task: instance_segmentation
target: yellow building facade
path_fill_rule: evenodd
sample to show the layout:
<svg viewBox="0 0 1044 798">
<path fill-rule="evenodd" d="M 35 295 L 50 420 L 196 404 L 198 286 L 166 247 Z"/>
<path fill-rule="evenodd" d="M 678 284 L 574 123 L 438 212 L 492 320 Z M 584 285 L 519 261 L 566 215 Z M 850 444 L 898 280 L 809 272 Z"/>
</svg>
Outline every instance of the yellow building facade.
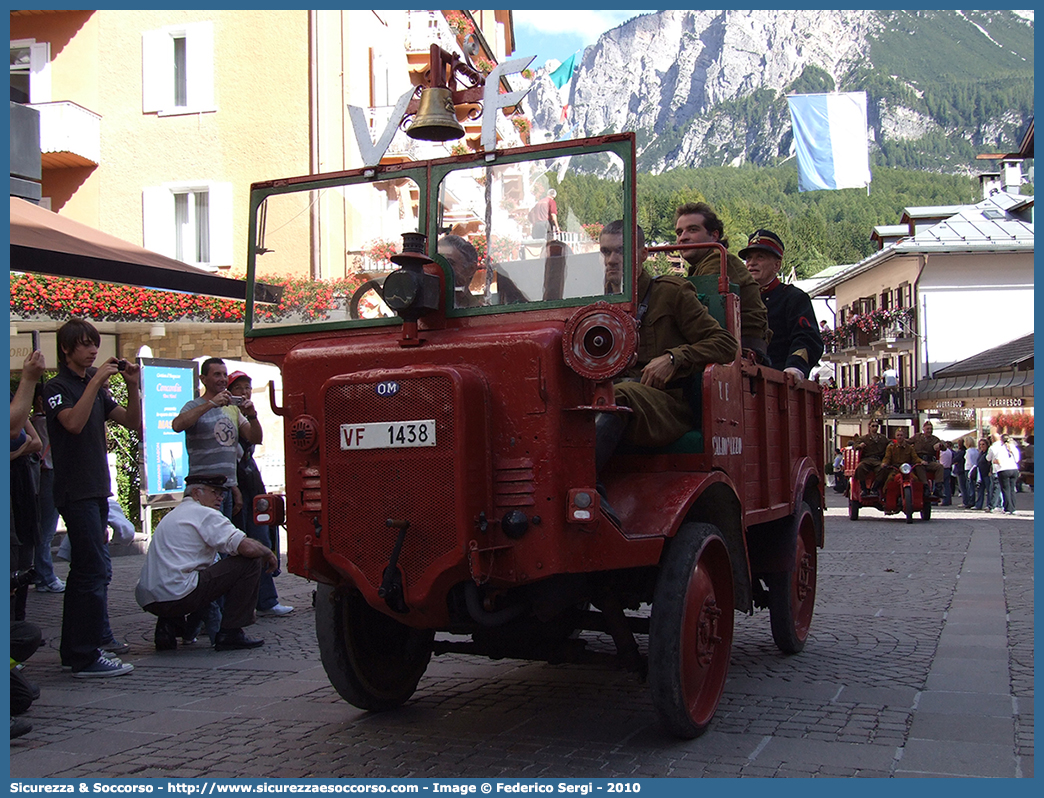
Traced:
<svg viewBox="0 0 1044 798">
<path fill-rule="evenodd" d="M 446 13 L 467 15 L 481 34 L 483 57 L 497 62 L 513 48 L 509 11 L 282 11 L 87 11 L 11 11 L 12 97 L 17 84 L 41 114 L 42 192 L 45 207 L 108 233 L 182 261 L 236 276 L 246 272 L 249 186 L 255 181 L 355 168 L 363 165 L 347 109 L 351 104 L 365 109 L 374 141 L 382 133 L 395 100 L 425 79 L 416 57 L 434 43 L 459 54 L 462 37 L 447 22 Z M 414 142 L 399 130 L 387 154 L 397 160 L 446 156 L 450 145 Z M 300 276 L 335 276 L 351 269 L 348 258 L 316 269 L 306 254 L 284 258 L 280 266 Z"/>
</svg>

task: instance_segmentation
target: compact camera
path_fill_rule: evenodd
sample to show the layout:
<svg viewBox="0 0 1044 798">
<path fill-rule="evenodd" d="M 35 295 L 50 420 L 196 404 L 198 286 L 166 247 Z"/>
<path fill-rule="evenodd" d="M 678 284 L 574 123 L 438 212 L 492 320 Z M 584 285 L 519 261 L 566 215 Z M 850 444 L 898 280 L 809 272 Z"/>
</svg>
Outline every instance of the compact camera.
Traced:
<svg viewBox="0 0 1044 798">
<path fill-rule="evenodd" d="M 238 406 L 243 404 L 244 400 L 242 397 L 234 395 L 230 397 L 230 403 Z"/>
<path fill-rule="evenodd" d="M 122 372 L 125 371 L 128 365 L 128 361 L 124 359 L 120 359 L 117 364 L 118 371 Z"/>
</svg>

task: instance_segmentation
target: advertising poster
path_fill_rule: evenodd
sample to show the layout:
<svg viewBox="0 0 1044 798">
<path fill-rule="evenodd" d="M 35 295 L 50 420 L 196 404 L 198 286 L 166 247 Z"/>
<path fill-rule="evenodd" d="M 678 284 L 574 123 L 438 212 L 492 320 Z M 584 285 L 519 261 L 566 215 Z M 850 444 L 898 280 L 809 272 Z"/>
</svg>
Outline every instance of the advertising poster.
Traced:
<svg viewBox="0 0 1044 798">
<path fill-rule="evenodd" d="M 172 431 L 172 422 L 185 403 L 195 398 L 195 388 L 198 383 L 198 364 L 193 361 L 142 358 L 141 363 L 141 390 L 143 406 L 144 491 L 148 497 L 184 490 L 184 479 L 188 471 L 188 459 L 184 434 Z"/>
</svg>

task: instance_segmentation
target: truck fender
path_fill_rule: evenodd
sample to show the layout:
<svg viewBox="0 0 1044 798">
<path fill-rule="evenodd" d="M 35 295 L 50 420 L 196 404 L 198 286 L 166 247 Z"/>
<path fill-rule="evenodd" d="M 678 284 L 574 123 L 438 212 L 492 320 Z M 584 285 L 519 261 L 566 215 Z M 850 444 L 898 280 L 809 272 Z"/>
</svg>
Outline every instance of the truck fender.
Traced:
<svg viewBox="0 0 1044 798">
<path fill-rule="evenodd" d="M 824 483 L 819 468 L 811 458 L 805 456 L 795 464 L 794 470 L 796 475 L 792 500 L 792 511 L 795 517 L 800 509 L 802 502 L 807 503 L 811 509 L 815 520 L 816 532 L 816 545 L 821 548 L 824 546 Z"/>
<path fill-rule="evenodd" d="M 712 471 L 708 473 L 645 473 L 631 474 L 614 482 L 613 475 L 607 475 L 606 483 L 618 514 L 623 522 L 624 536 L 630 539 L 661 537 L 668 539 L 665 549 L 683 523 L 691 521 L 710 523 L 718 528 L 728 548 L 732 567 L 736 610 L 751 612 L 751 583 L 743 519 L 743 511 L 733 481 L 722 471 Z"/>
</svg>

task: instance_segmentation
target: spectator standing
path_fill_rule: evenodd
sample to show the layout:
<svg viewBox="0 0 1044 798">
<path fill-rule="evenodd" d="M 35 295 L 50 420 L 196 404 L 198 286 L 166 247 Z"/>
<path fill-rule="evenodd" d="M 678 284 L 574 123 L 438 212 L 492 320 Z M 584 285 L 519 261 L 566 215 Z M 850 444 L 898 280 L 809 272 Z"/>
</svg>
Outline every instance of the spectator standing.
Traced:
<svg viewBox="0 0 1044 798">
<path fill-rule="evenodd" d="M 54 502 L 66 524 L 71 547 L 71 561 L 64 599 L 60 652 L 62 664 L 69 667 L 76 678 L 114 677 L 133 671 L 133 666 L 107 654 L 99 647 L 109 643 L 109 650 L 126 650 L 126 644 L 107 639 L 107 589 L 111 574 L 106 537 L 108 502 L 111 490 L 106 451 L 105 421 L 110 420 L 136 431 L 140 430 L 139 366 L 111 357 L 95 368 L 101 338 L 91 323 L 75 317 L 64 324 L 57 333 L 59 374 L 45 385 L 44 398 L 54 469 Z M 117 404 L 103 386 L 114 374 L 121 374 L 127 386 L 128 407 Z"/>
<path fill-rule="evenodd" d="M 65 583 L 55 575 L 51 547 L 56 531 L 59 514 L 54 504 L 53 485 L 53 464 L 43 400 L 43 386 L 38 384 L 34 400 L 34 414 L 31 420 L 41 441 L 39 490 L 38 495 L 40 526 L 40 533 L 34 559 L 34 568 L 36 572 L 35 588 L 37 592 L 62 593 L 65 589 Z"/>
<path fill-rule="evenodd" d="M 747 247 L 739 251 L 739 256 L 745 260 L 747 268 L 760 287 L 761 297 L 767 309 L 769 327 L 771 334 L 768 349 L 769 358 L 773 367 L 805 379 L 821 358 L 824 348 L 810 299 L 806 293 L 795 286 L 784 284 L 778 279 L 784 253 L 784 246 L 780 238 L 770 230 L 759 229 L 750 236 Z"/>
<path fill-rule="evenodd" d="M 980 438 L 978 443 L 977 478 L 977 487 L 975 509 L 991 512 L 994 503 L 993 498 L 995 481 L 992 472 L 992 465 L 988 452 L 989 444 L 986 438 Z"/>
<path fill-rule="evenodd" d="M 530 211 L 528 217 L 531 224 L 531 235 L 533 239 L 546 240 L 552 238 L 559 228 L 558 217 L 558 210 L 556 200 L 557 193 L 555 189 L 550 189 L 534 206 Z"/>
<path fill-rule="evenodd" d="M 1019 461 L 1019 452 L 1007 434 L 997 434 L 997 439 L 987 452 L 999 485 L 1003 502 L 1002 509 L 1005 514 L 1015 515 L 1015 481 L 1018 475 Z"/>
<path fill-rule="evenodd" d="M 236 527 L 245 532 L 248 537 L 259 542 L 274 552 L 278 563 L 278 527 L 256 524 L 253 517 L 254 498 L 266 492 L 259 468 L 254 458 L 255 445 L 241 439 L 239 446 L 239 459 L 237 465 L 237 480 L 243 499 L 243 509 L 232 520 Z M 260 615 L 283 616 L 293 611 L 293 607 L 279 602 L 274 576 L 278 574 L 278 567 L 273 573 L 263 572 L 260 577 L 259 589 L 256 609 Z M 228 376 L 228 391 L 242 402 L 239 406 L 249 420 L 257 412 L 251 400 L 252 392 L 251 378 L 245 372 L 237 371 Z"/>
<path fill-rule="evenodd" d="M 953 454 L 952 470 L 954 475 L 953 480 L 956 484 L 955 488 L 959 493 L 963 505 L 967 490 L 966 460 L 967 454 L 967 446 L 963 437 L 951 444 L 951 450 Z"/>
<path fill-rule="evenodd" d="M 1026 436 L 1022 450 L 1022 454 L 1020 464 L 1020 471 L 1029 475 L 1029 481 L 1025 484 L 1029 484 L 1032 492 L 1034 491 L 1033 479 L 1034 467 L 1034 435 L 1030 434 Z"/>
<path fill-rule="evenodd" d="M 34 554 L 39 535 L 39 516 L 37 500 L 38 482 L 35 460 L 41 448 L 41 443 L 32 424 L 26 420 L 18 437 L 11 440 L 10 473 L 11 522 L 10 527 L 12 571 L 30 573 L 34 562 Z M 31 580 L 27 578 L 12 591 L 12 621 L 25 621 L 28 587 Z"/>
<path fill-rule="evenodd" d="M 231 491 L 226 496 L 221 510 L 230 520 L 242 509 L 243 499 L 237 484 L 237 445 L 241 439 L 254 445 L 262 443 L 263 432 L 251 403 L 249 417 L 232 400 L 232 394 L 227 391 L 228 381 L 227 368 L 220 358 L 209 358 L 200 365 L 200 379 L 204 388 L 203 395 L 186 403 L 172 422 L 174 432 L 185 432 L 190 473 L 211 476 L 217 475 L 224 476 Z"/>
<path fill-rule="evenodd" d="M 883 396 L 887 411 L 892 413 L 897 411 L 898 374 L 893 365 L 889 364 L 882 373 L 883 385 Z"/>
<path fill-rule="evenodd" d="M 948 442 L 941 442 L 939 449 L 939 463 L 942 467 L 943 471 L 943 499 L 940 506 L 951 506 L 952 502 L 952 482 L 951 482 L 953 471 L 952 467 L 953 461 L 953 453 Z"/>
<path fill-rule="evenodd" d="M 978 487 L 979 460 L 981 453 L 978 447 L 968 447 L 965 453 L 965 469 L 966 479 L 965 488 L 962 492 L 962 496 L 963 504 L 966 509 L 974 509 L 976 501 L 976 494 Z"/>
</svg>

